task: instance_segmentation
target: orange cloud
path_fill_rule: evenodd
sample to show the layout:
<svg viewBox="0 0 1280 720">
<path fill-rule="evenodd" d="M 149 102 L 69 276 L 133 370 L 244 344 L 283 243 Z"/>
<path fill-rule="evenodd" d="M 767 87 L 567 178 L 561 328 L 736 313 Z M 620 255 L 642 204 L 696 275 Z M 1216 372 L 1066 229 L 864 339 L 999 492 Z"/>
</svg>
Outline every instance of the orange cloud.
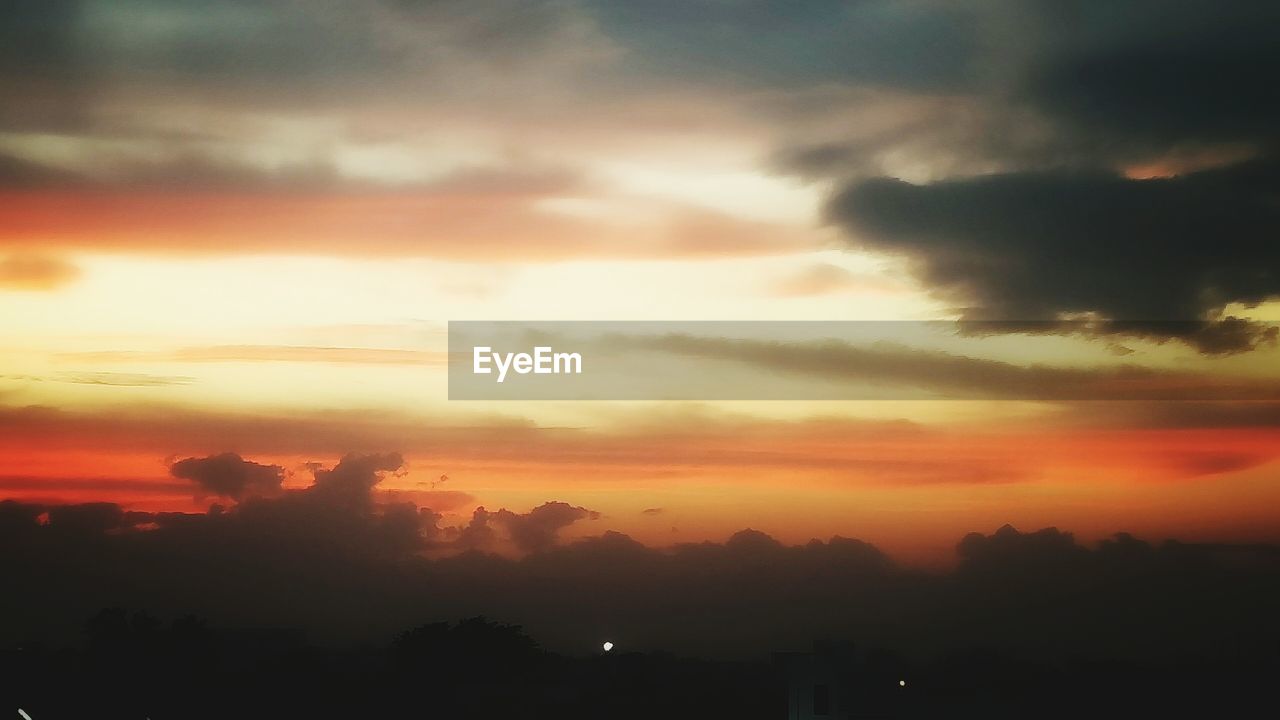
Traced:
<svg viewBox="0 0 1280 720">
<path fill-rule="evenodd" d="M 43 408 L 0 410 L 0 449 L 14 462 L 32 452 L 145 455 L 204 454 L 231 451 L 247 456 L 287 457 L 332 456 L 355 450 L 394 448 L 412 456 L 426 457 L 453 477 L 460 468 L 515 487 L 524 482 L 569 484 L 590 479 L 606 482 L 644 477 L 732 476 L 737 482 L 768 485 L 800 478 L 825 487 L 871 486 L 888 487 L 1022 482 L 1038 478 L 1047 470 L 1118 480 L 1125 477 L 1182 478 L 1257 466 L 1280 456 L 1280 428 L 1126 429 L 1091 430 L 1055 427 L 1051 424 L 926 427 L 909 423 L 842 419 L 703 421 L 687 424 L 645 425 L 640 417 L 629 432 L 541 427 L 513 417 L 451 423 L 390 413 L 356 412 L 308 412 L 272 415 L 151 408 L 102 412 L 67 412 Z M 93 474 L 111 474 L 109 465 Z"/>
<path fill-rule="evenodd" d="M 582 217 L 539 206 L 539 195 L 465 191 L 334 193 L 305 192 L 267 193 L 128 191 L 0 191 L 0 247 L 29 248 L 55 246 L 70 249 L 193 254 L 260 253 L 409 256 L 475 261 L 545 261 L 572 258 L 645 258 L 775 254 L 813 247 L 804 230 L 772 223 L 744 220 L 710 210 L 681 207 L 661 208 L 641 219 Z"/>
<path fill-rule="evenodd" d="M 52 290 L 70 283 L 80 276 L 80 271 L 76 266 L 62 259 L 38 254 L 15 254 L 0 260 L 0 288 L 23 290 Z"/>
<path fill-rule="evenodd" d="M 1069 526 L 1096 538 L 1124 527 L 1167 536 L 1232 537 L 1276 519 L 1277 491 L 1257 480 L 1280 456 L 1280 428 L 1080 429 L 1052 424 L 918 426 L 911 423 L 824 418 L 795 422 L 762 419 L 636 420 L 617 431 L 540 427 L 518 419 L 488 418 L 454 423 L 382 413 L 238 414 L 157 408 L 77 413 L 32 408 L 0 410 L 0 450 L 9 477 L 0 480 L 0 494 L 45 502 L 106 500 L 149 510 L 202 510 L 191 488 L 175 488 L 166 468 L 176 458 L 234 451 L 259 463 L 297 469 L 315 461 L 327 465 L 351 450 L 398 450 L 407 460 L 405 474 L 387 478 L 381 489 L 387 499 L 412 502 L 460 520 L 474 506 L 528 508 L 552 496 L 602 512 L 603 527 L 624 531 L 649 544 L 705 540 L 751 525 L 797 542 L 815 536 L 857 532 L 898 553 L 930 563 L 946 555 L 958 532 L 1005 522 Z M 432 487 L 447 472 L 449 488 Z M 297 487 L 297 478 L 285 478 L 285 487 Z"/>
</svg>

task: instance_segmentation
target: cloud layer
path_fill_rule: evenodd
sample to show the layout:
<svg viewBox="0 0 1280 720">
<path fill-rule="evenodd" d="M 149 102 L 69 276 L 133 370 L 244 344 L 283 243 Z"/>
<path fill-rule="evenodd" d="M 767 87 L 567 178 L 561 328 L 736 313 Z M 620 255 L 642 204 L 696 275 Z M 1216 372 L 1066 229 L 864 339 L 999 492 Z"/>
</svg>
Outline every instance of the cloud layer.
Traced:
<svg viewBox="0 0 1280 720">
<path fill-rule="evenodd" d="M 958 568 L 934 575 L 899 567 L 870 544 L 841 537 L 789 547 L 758 531 L 743 530 L 722 543 L 691 544 L 655 551 L 615 532 L 557 547 L 541 546 L 520 560 L 472 552 L 432 561 L 419 556 L 427 514 L 396 507 L 371 513 L 304 491 L 273 500 L 253 499 L 234 510 L 198 515 L 130 513 L 110 504 L 50 506 L 0 502 L 0 564 L 21 592 L 5 594 L 3 636 L 72 626 L 106 606 L 122 603 L 170 616 L 195 612 L 220 624 L 303 628 L 321 642 L 364 642 L 428 619 L 480 612 L 522 623 L 554 649 L 582 652 L 606 636 L 630 648 L 722 657 L 758 657 L 772 650 L 805 648 L 815 637 L 844 638 L 926 656 L 963 648 L 990 647 L 1025 657 L 1082 657 L 1094 659 L 1204 658 L 1274 649 L 1277 561 L 1276 547 L 1151 544 L 1122 534 L 1090 550 L 1056 528 L 1023 534 L 1010 527 L 965 537 L 958 545 Z M 334 470 L 355 488 L 367 484 L 369 469 L 391 464 L 353 457 Z M 581 514 L 560 503 L 522 521 L 546 528 Z"/>
<path fill-rule="evenodd" d="M 1041 321 L 1092 314 L 1121 321 L 1152 321 L 1151 334 L 1162 335 L 1159 322 L 1213 319 L 1228 303 L 1258 304 L 1280 292 L 1280 279 L 1273 270 L 1280 262 L 1273 239 L 1280 217 L 1275 201 L 1280 182 L 1276 164 L 1266 162 L 1200 172 L 1177 178 L 1134 180 L 1111 175 L 1061 172 L 1003 174 L 918 185 L 883 179 L 856 183 L 834 198 L 829 208 L 833 220 L 846 225 L 871 247 L 912 258 L 925 285 L 964 308 L 965 318 L 979 320 Z M 1208 352 L 1247 349 L 1259 340 L 1260 332 L 1222 333 L 1214 323 L 1186 333 L 1185 337 Z"/>
</svg>

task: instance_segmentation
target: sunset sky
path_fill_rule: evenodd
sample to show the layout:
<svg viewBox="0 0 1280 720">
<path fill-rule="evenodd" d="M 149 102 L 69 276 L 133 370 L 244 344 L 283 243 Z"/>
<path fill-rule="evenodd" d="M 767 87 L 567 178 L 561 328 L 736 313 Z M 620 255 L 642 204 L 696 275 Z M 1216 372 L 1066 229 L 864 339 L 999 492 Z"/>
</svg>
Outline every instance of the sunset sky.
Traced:
<svg viewBox="0 0 1280 720">
<path fill-rule="evenodd" d="M 349 453 L 401 453 L 405 462 L 378 483 L 378 500 L 429 507 L 455 536 L 474 521 L 476 507 L 522 514 L 554 500 L 585 510 L 551 529 L 562 540 L 618 531 L 652 547 L 723 539 L 748 526 L 791 544 L 838 535 L 866 540 L 906 563 L 946 567 L 965 532 L 1057 526 L 1091 542 L 1124 530 L 1153 540 L 1280 541 L 1280 303 L 1279 102 L 1250 68 L 1277 60 L 1274 6 L 1215 13 L 1204 4 L 907 0 L 846 2 L 557 0 L 162 2 L 158 0 L 21 1 L 0 31 L 0 499 L 50 504 L 110 501 L 131 510 L 199 513 L 244 501 L 176 471 L 179 460 L 228 454 L 283 469 L 285 489 L 303 488 Z M 945 353 L 1017 368 L 1074 370 L 1087 379 L 1137 367 L 1162 388 L 1189 388 L 1185 399 L 1023 399 L 975 379 L 983 398 L 844 401 L 463 402 L 446 397 L 449 320 L 994 320 L 1037 322 L 1036 330 L 956 339 Z M 841 367 L 808 368 L 807 383 L 841 383 Z M 742 358 L 746 374 L 796 372 Z M 521 543 L 499 536 L 489 550 L 515 552 Z M 939 348 L 903 348 L 904 358 L 929 356 Z"/>
</svg>

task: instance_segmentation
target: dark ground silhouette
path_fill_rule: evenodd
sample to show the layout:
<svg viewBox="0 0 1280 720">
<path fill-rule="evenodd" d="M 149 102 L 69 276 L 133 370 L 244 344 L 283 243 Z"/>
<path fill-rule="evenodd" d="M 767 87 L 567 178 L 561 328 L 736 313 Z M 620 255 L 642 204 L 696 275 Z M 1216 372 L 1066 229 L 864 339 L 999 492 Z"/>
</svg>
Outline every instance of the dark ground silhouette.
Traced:
<svg viewBox="0 0 1280 720">
<path fill-rule="evenodd" d="M 785 718 L 795 687 L 787 660 L 821 642 L 855 649 L 839 667 L 840 701 L 857 717 L 1253 717 L 1250 702 L 1271 702 L 1280 668 L 1280 553 L 1276 546 L 1151 543 L 1123 534 L 1088 548 L 1058 529 L 969 534 L 958 543 L 955 569 L 929 573 L 899 565 L 871 544 L 841 537 L 789 547 L 758 531 L 743 530 L 725 541 L 652 549 L 614 532 L 565 544 L 556 531 L 591 511 L 555 502 L 529 513 L 486 512 L 453 537 L 443 534 L 430 510 L 380 502 L 374 488 L 398 457 L 349 456 L 306 489 L 281 491 L 271 482 L 232 483 L 241 500 L 203 514 L 129 512 L 115 504 L 47 505 L 0 501 L 0 648 L 5 695 L 35 718 L 385 717 L 390 718 Z M 525 554 L 516 560 L 484 551 L 497 533 L 523 538 Z M 523 627 L 474 619 L 447 625 L 425 623 L 484 615 Z M 204 470 L 243 469 L 231 456 Z"/>
<path fill-rule="evenodd" d="M 164 624 L 149 613 L 110 608 L 87 620 L 79 643 L 58 649 L 29 645 L 5 650 L 0 665 L 14 701 L 36 720 L 67 718 L 434 718 L 787 718 L 787 675 L 781 658 L 748 661 L 696 660 L 655 653 L 600 652 L 592 656 L 566 657 L 545 651 L 518 627 L 479 618 L 418 626 L 379 646 L 324 648 L 308 643 L 300 632 L 283 630 L 223 631 L 189 615 Z M 843 669 L 852 692 L 854 711 L 830 717 L 934 718 L 939 717 L 1220 717 L 1273 701 L 1278 658 L 1239 658 L 1230 663 L 1025 662 L 991 651 L 954 652 L 927 663 L 911 663 L 888 651 L 853 649 Z"/>
</svg>

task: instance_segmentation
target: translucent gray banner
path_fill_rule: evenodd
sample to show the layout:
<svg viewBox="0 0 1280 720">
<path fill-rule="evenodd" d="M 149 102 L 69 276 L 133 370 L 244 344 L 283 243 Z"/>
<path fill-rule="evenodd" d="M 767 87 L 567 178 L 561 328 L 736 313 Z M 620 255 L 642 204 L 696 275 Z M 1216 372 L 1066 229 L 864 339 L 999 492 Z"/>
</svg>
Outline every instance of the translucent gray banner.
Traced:
<svg viewBox="0 0 1280 720">
<path fill-rule="evenodd" d="M 965 399 L 1058 401 L 1093 400 L 1273 401 L 1280 399 L 1280 379 L 1275 372 L 1243 372 L 1228 360 L 1244 352 L 1265 352 L 1274 345 L 1275 328 L 1252 322 L 1240 329 L 1209 322 L 912 322 L 570 321 L 566 322 L 456 321 L 449 323 L 449 397 L 453 400 L 908 400 Z M 1224 352 L 1204 345 L 1216 333 L 1243 333 L 1248 345 Z"/>
</svg>

